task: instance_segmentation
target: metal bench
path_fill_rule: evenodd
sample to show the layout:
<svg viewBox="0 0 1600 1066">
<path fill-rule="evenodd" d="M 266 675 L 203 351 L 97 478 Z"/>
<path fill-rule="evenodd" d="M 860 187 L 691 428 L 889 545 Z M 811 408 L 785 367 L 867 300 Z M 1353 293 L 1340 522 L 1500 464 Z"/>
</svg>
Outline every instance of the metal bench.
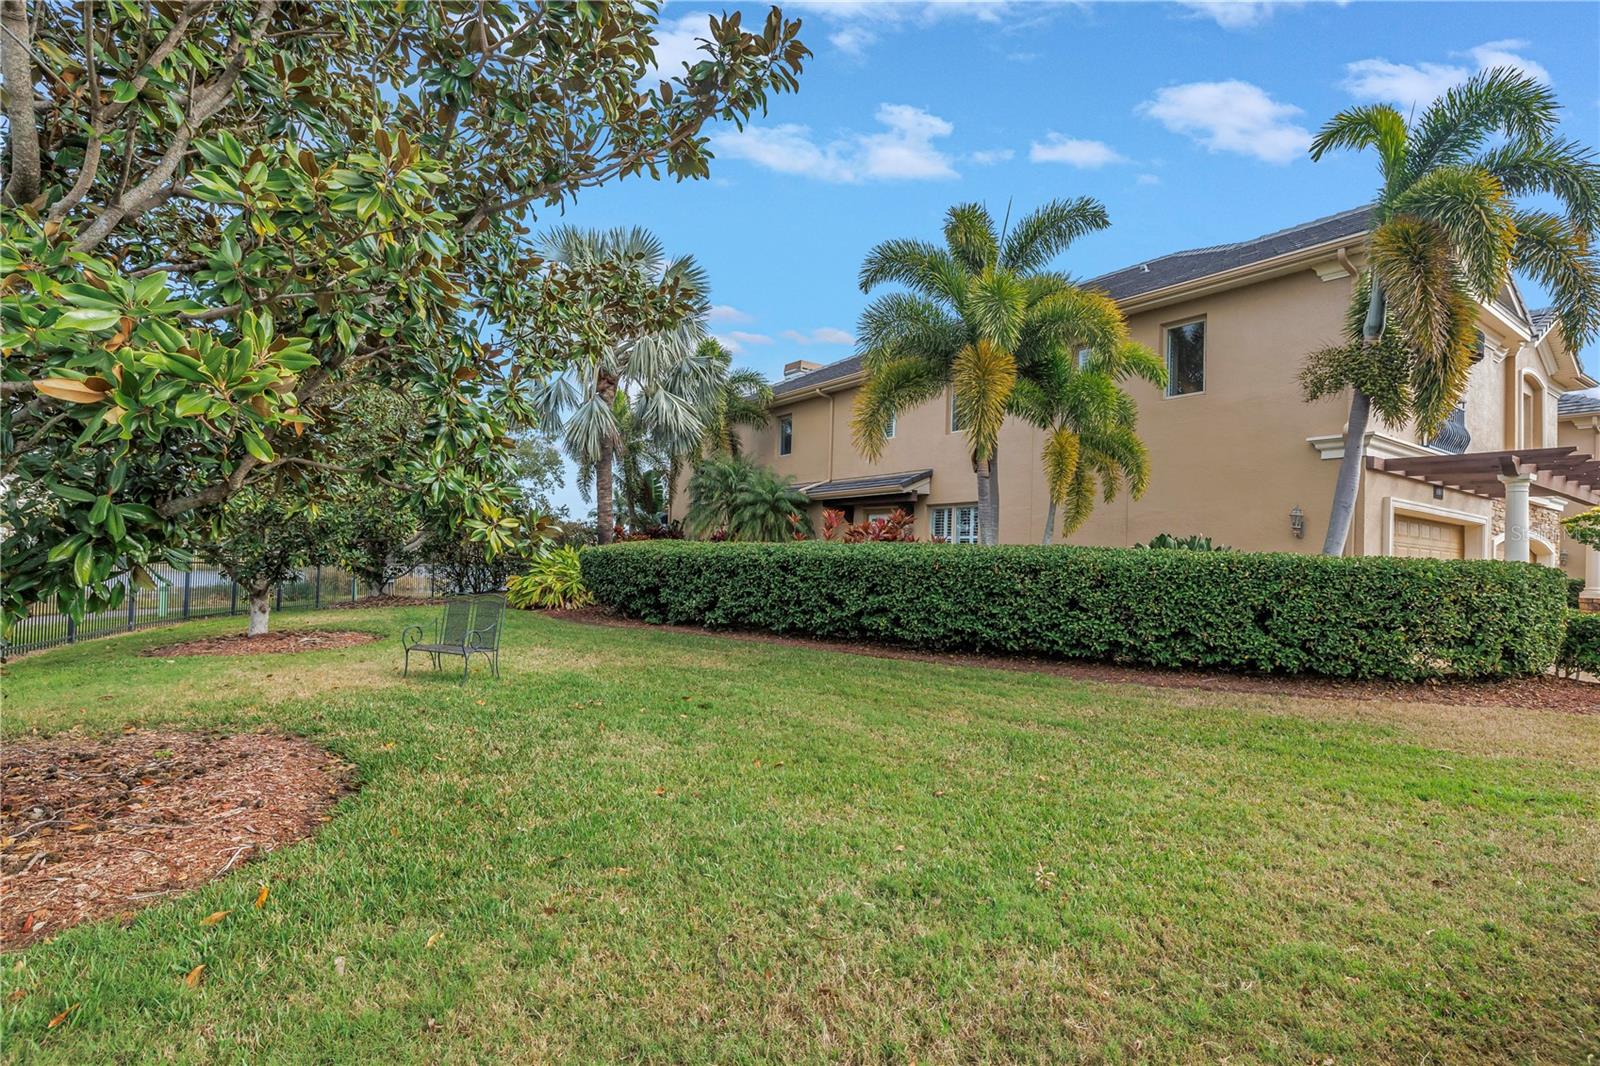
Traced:
<svg viewBox="0 0 1600 1066">
<path fill-rule="evenodd" d="M 498 654 L 505 604 L 504 595 L 478 595 L 448 598 L 434 625 L 431 642 L 422 640 L 428 632 L 418 624 L 406 627 L 401 636 L 405 657 L 404 677 L 409 675 L 409 657 L 413 652 L 430 655 L 436 670 L 442 669 L 442 656 L 460 656 L 463 660 L 462 683 L 466 681 L 472 655 L 481 655 L 490 660 L 492 676 L 498 679 Z"/>
</svg>

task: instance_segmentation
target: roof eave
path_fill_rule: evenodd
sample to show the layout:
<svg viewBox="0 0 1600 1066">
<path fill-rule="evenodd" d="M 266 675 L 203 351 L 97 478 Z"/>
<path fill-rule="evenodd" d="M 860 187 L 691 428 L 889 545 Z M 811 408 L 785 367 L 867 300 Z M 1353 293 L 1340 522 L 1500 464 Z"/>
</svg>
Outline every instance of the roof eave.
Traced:
<svg viewBox="0 0 1600 1066">
<path fill-rule="evenodd" d="M 1368 230 L 1362 231 L 1272 257 L 1117 300 L 1118 305 L 1126 315 L 1292 273 L 1316 261 L 1326 259 L 1340 250 L 1360 246 L 1366 239 Z"/>
</svg>

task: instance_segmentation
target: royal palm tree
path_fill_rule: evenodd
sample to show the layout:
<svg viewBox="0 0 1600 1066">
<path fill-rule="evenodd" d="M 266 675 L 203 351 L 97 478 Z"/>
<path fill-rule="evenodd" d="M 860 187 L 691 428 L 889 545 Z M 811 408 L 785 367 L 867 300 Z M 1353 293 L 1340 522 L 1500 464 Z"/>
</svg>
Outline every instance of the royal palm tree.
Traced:
<svg viewBox="0 0 1600 1066">
<path fill-rule="evenodd" d="M 1037 362 L 1015 388 L 1011 407 L 1018 415 L 1047 432 L 1041 457 L 1050 499 L 1041 543 L 1051 544 L 1057 525 L 1058 506 L 1063 508 L 1062 534 L 1076 531 L 1093 511 L 1097 480 L 1104 500 L 1110 503 L 1125 486 L 1136 499 L 1144 493 L 1149 481 L 1148 452 L 1136 432 L 1137 408 L 1131 396 L 1119 386 L 1130 377 L 1138 377 L 1164 388 L 1168 374 L 1162 361 L 1146 346 L 1124 339 L 1105 348 L 1053 353 Z"/>
<path fill-rule="evenodd" d="M 877 297 L 862 314 L 858 331 L 866 378 L 855 403 L 852 426 L 856 447 L 869 458 L 879 457 L 895 414 L 951 392 L 954 420 L 966 437 L 976 478 L 980 542 L 992 544 L 998 541 L 999 489 L 998 437 L 1018 380 L 1042 360 L 1071 346 L 1105 347 L 1123 320 L 1107 299 L 1079 288 L 1063 275 L 1046 270 L 1047 265 L 1081 235 L 1109 225 L 1104 206 L 1089 198 L 1051 201 L 1002 232 L 981 204 L 958 204 L 946 213 L 943 247 L 921 240 L 890 240 L 871 250 L 858 276 L 863 293 L 892 282 L 903 289 Z"/>
<path fill-rule="evenodd" d="M 1310 147 L 1314 161 L 1339 148 L 1377 150 L 1382 181 L 1366 246 L 1366 262 L 1348 318 L 1347 343 L 1311 355 L 1302 377 L 1308 399 L 1352 391 L 1345 442 L 1323 551 L 1337 556 L 1344 549 L 1364 466 L 1365 435 L 1372 410 L 1394 425 L 1413 420 L 1424 439 L 1431 436 L 1460 400 L 1475 354 L 1478 301 L 1495 295 L 1513 269 L 1526 273 L 1549 290 L 1569 345 L 1582 346 L 1600 329 L 1600 264 L 1590 249 L 1600 221 L 1600 172 L 1587 149 L 1555 135 L 1559 105 L 1550 89 L 1512 68 L 1484 71 L 1437 99 L 1412 125 L 1391 105 L 1360 106 L 1338 114 L 1324 126 Z M 1545 193 L 1561 204 L 1561 214 L 1519 205 L 1516 198 Z"/>
<path fill-rule="evenodd" d="M 592 476 L 600 543 L 610 543 L 614 525 L 614 459 L 623 439 L 619 418 L 625 412 L 635 420 L 640 431 L 673 453 L 695 449 L 705 430 L 698 414 L 714 379 L 714 360 L 699 350 L 705 335 L 706 275 L 690 256 L 668 259 L 659 240 L 644 229 L 583 230 L 562 225 L 540 242 L 541 251 L 549 258 L 576 267 L 608 260 L 691 294 L 701 310 L 668 329 L 613 346 L 599 359 L 582 361 L 546 379 L 533 391 L 533 405 L 544 426 L 561 433 L 567 453 Z"/>
</svg>

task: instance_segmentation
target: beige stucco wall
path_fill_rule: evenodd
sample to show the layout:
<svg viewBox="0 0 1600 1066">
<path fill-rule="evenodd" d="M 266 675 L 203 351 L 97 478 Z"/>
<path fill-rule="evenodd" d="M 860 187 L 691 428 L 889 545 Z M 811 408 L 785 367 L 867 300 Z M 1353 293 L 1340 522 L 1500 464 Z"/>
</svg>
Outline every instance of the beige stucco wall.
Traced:
<svg viewBox="0 0 1600 1066">
<path fill-rule="evenodd" d="M 1241 549 L 1316 552 L 1322 544 L 1338 461 L 1323 457 L 1306 439 L 1343 434 L 1347 398 L 1306 403 L 1297 378 L 1307 352 L 1340 339 L 1352 279 L 1324 263 L 1321 273 L 1309 267 L 1243 286 L 1129 314 L 1132 338 L 1162 353 L 1165 327 L 1199 318 L 1206 319 L 1205 392 L 1176 398 L 1140 381 L 1127 385 L 1139 407 L 1139 431 L 1151 455 L 1151 484 L 1143 498 L 1099 502 L 1093 515 L 1068 543 L 1127 546 L 1163 533 L 1200 534 Z M 742 434 L 748 455 L 800 484 L 932 468 L 931 490 L 915 502 L 918 537 L 928 537 L 931 506 L 975 503 L 976 484 L 963 435 L 950 432 L 947 396 L 901 414 L 896 434 L 875 462 L 859 454 L 851 441 L 850 418 L 856 387 L 779 398 L 771 426 Z M 1486 335 L 1487 356 L 1473 367 L 1465 397 L 1472 450 L 1500 450 L 1521 442 L 1521 384 L 1525 376 L 1544 390 L 1543 418 L 1529 435 L 1536 446 L 1557 443 L 1556 395 L 1547 355 L 1527 344 L 1503 318 L 1485 309 L 1480 323 Z M 1468 524 L 1468 555 L 1480 555 L 1481 530 L 1494 521 L 1494 502 L 1450 489 L 1437 500 L 1430 485 L 1368 471 L 1348 549 L 1352 554 L 1382 553 L 1395 509 Z M 1009 419 L 1000 437 L 1001 537 L 1005 542 L 1038 543 L 1048 504 L 1040 462 L 1043 432 Z M 778 456 L 778 418 L 792 418 L 793 454 Z M 1372 429 L 1398 441 L 1417 441 L 1413 427 L 1389 427 L 1374 420 Z M 1561 440 L 1600 455 L 1600 430 L 1590 430 L 1585 442 Z M 1298 505 L 1305 517 L 1303 537 L 1293 536 L 1289 512 Z M 687 507 L 680 485 L 675 514 Z M 813 506 L 813 522 L 820 521 L 822 505 Z"/>
<path fill-rule="evenodd" d="M 1559 445 L 1576 447 L 1578 451 L 1600 457 L 1600 415 L 1586 415 L 1559 421 L 1556 439 Z M 1573 578 L 1585 578 L 1586 555 L 1593 550 L 1574 542 L 1567 542 L 1565 546 L 1567 556 L 1564 566 L 1566 573 Z M 1580 512 L 1584 509 L 1577 505 L 1572 505 L 1565 512 L 1566 516 Z"/>
</svg>

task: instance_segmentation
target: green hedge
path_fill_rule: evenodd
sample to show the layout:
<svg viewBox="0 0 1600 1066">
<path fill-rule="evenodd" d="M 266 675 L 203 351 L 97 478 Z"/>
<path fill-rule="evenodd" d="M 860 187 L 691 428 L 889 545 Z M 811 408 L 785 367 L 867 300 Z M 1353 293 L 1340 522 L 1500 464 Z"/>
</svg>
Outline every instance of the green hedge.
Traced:
<svg viewBox="0 0 1600 1066">
<path fill-rule="evenodd" d="M 1558 667 L 1564 673 L 1574 673 L 1581 671 L 1600 676 L 1600 613 L 1581 613 L 1574 611 L 1569 613 L 1564 641 L 1558 659 Z"/>
<path fill-rule="evenodd" d="M 1561 645 L 1565 620 L 1565 577 L 1556 570 L 1523 564 L 1272 554 L 1022 546 L 981 547 L 920 543 L 714 543 L 657 541 L 583 550 L 583 579 L 600 604 L 645 621 L 754 629 L 835 639 L 883 641 L 925 648 L 1002 652 L 1178 667 L 1321 674 L 1336 677 L 1418 679 L 1437 676 L 1491 677 L 1538 673 L 1552 666 Z"/>
</svg>

